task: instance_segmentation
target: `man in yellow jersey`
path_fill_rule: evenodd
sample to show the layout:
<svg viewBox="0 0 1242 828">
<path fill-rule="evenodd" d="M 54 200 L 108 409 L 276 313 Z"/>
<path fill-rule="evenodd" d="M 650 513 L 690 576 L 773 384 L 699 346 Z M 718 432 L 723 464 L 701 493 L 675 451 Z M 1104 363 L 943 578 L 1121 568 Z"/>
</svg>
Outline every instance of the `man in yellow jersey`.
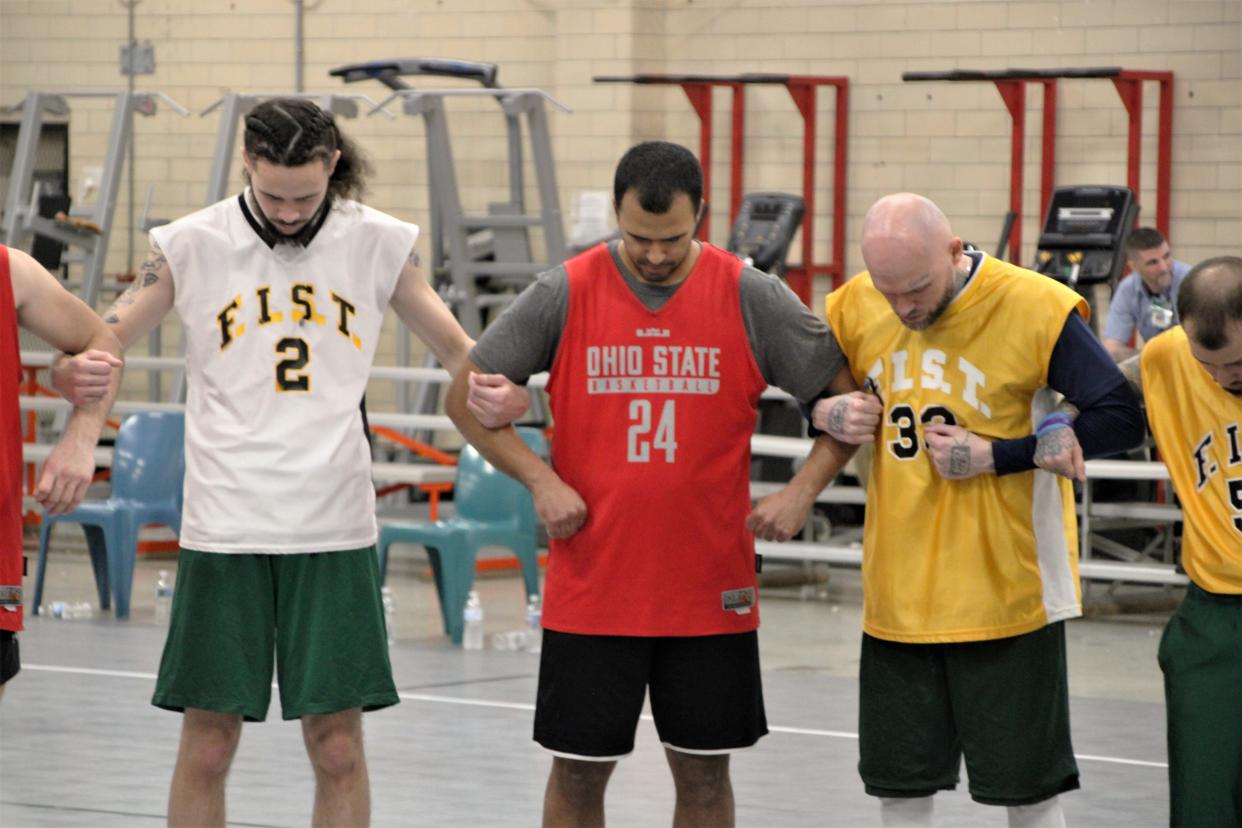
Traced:
<svg viewBox="0 0 1242 828">
<path fill-rule="evenodd" d="M 1159 662 L 1165 677 L 1172 826 L 1242 826 L 1242 499 L 1242 283 L 1242 257 L 1228 256 L 1205 260 L 1192 269 L 1181 286 L 1176 303 L 1181 324 L 1152 339 L 1138 356 L 1124 362 L 1121 370 L 1144 391 L 1150 426 L 1183 508 L 1182 563 L 1191 581 L 1184 602 L 1169 622 L 1159 647 Z"/>
<path fill-rule="evenodd" d="M 1064 826 L 1058 794 L 1079 787 L 1070 739 L 1063 620 L 1081 615 L 1074 505 L 1070 480 L 1035 468 L 1036 456 L 1064 457 L 1078 442 L 1087 457 L 1124 450 L 1143 440 L 1142 420 L 1133 393 L 1083 319 L 1088 311 L 1081 297 L 1057 282 L 975 251 L 967 252 L 936 205 L 922 196 L 902 192 L 879 200 L 866 214 L 861 249 L 868 269 L 827 297 L 827 318 L 863 391 L 822 400 L 813 408 L 813 425 L 849 443 L 876 442 L 864 526 L 864 630 L 860 668 L 860 772 L 868 793 L 880 797 L 884 825 L 931 825 L 933 793 L 955 787 L 964 755 L 973 799 L 1007 807 L 1010 826 Z M 1076 421 L 1053 411 L 1054 391 L 1064 394 L 1081 411 Z M 1067 476 L 1082 476 L 1081 455 L 1069 469 Z"/>
</svg>

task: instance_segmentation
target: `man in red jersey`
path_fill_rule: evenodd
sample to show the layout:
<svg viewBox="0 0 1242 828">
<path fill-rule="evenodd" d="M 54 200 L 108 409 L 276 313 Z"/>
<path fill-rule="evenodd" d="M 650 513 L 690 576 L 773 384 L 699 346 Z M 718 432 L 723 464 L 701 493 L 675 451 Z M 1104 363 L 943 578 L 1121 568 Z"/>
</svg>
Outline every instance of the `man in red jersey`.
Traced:
<svg viewBox="0 0 1242 828">
<path fill-rule="evenodd" d="M 808 402 L 827 388 L 853 389 L 843 357 L 825 322 L 802 305 L 782 281 L 743 265 L 735 256 L 692 238 L 703 195 L 701 168 L 691 152 L 672 143 L 647 141 L 626 152 L 615 172 L 614 200 L 621 240 L 597 246 L 538 278 L 484 333 L 452 384 L 445 406 L 462 432 L 490 461 L 528 486 L 551 539 L 543 615 L 544 629 L 534 737 L 554 755 L 544 803 L 544 826 L 602 826 L 605 787 L 618 759 L 633 750 L 635 728 L 647 693 L 676 787 L 675 825 L 733 826 L 734 805 L 728 765 L 730 752 L 749 747 L 767 732 L 759 668 L 754 537 L 785 541 L 800 528 L 822 484 L 815 470 L 838 468 L 849 452 L 831 437 L 817 438 L 812 456 L 838 462 L 806 464 L 786 488 L 750 509 L 750 445 L 760 393 L 771 383 Z M 467 395 L 485 381 L 471 375 L 481 369 L 522 384 L 533 372 L 550 370 L 548 389 L 556 427 L 550 467 L 529 451 L 511 428 L 487 430 L 466 410 Z"/>
<path fill-rule="evenodd" d="M 52 514 L 69 511 L 81 501 L 94 473 L 93 451 L 119 382 L 121 361 L 119 343 L 93 311 L 65 289 L 43 267 L 26 253 L 0 245 L 0 474 L 4 474 L 0 492 L 0 698 L 7 682 L 21 669 L 16 633 L 23 629 L 22 594 L 23 557 L 22 524 L 22 425 L 18 400 L 22 372 L 17 326 L 27 329 L 56 348 L 70 353 L 93 352 L 97 366 L 93 382 L 105 389 L 100 402 L 75 408 L 61 440 L 45 462 L 34 497 Z"/>
</svg>

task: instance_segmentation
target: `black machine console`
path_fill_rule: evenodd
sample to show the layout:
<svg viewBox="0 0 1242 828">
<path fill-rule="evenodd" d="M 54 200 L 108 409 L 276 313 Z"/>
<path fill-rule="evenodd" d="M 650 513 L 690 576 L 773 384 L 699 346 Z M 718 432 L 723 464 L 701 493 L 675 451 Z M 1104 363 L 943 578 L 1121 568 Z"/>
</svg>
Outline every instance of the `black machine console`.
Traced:
<svg viewBox="0 0 1242 828">
<path fill-rule="evenodd" d="M 1134 225 L 1139 210 L 1132 190 L 1124 187 L 1104 186 L 1079 186 L 1055 189 L 1037 246 L 1035 270 L 1076 288 L 1100 283 L 1115 284 L 1125 263 L 1124 241 Z"/>
<path fill-rule="evenodd" d="M 777 276 L 783 276 L 788 251 L 794 235 L 799 228 L 804 212 L 804 200 L 800 197 L 784 193 L 760 192 L 743 195 L 736 221 L 731 231 L 726 249 L 749 262 L 758 269 Z"/>
</svg>

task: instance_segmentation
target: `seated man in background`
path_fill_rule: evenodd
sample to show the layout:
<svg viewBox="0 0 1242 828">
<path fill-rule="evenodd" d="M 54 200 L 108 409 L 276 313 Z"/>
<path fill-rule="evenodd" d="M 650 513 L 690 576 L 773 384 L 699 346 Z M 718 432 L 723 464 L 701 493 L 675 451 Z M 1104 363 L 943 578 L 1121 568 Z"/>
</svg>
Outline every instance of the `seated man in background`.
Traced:
<svg viewBox="0 0 1242 828">
<path fill-rule="evenodd" d="M 1128 263 L 1132 272 L 1119 281 L 1113 295 L 1101 337 L 1108 352 L 1118 362 L 1136 354 L 1137 350 L 1128 345 L 1136 331 L 1143 343 L 1177 323 L 1177 292 L 1191 265 L 1173 259 L 1168 242 L 1158 230 L 1148 227 L 1134 229 L 1126 239 L 1125 248 Z"/>
</svg>

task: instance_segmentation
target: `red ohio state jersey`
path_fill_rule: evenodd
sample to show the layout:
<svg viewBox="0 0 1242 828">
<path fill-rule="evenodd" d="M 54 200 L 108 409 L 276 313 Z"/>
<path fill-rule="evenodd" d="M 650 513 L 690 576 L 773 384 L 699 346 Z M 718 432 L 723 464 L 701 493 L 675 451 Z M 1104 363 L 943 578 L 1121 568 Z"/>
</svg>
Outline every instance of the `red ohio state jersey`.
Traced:
<svg viewBox="0 0 1242 828">
<path fill-rule="evenodd" d="M 14 297 L 12 287 L 8 249 L 0 244 L 0 479 L 0 583 L 1 599 L 12 594 L 7 588 L 22 588 L 22 500 L 23 496 L 22 473 L 22 431 L 18 398 L 20 390 L 21 366 Z M 22 607 L 7 600 L 0 601 L 0 630 L 19 631 L 23 629 Z"/>
<path fill-rule="evenodd" d="M 556 429 L 552 455 L 554 470 L 583 497 L 589 511 L 584 526 L 571 538 L 551 541 L 543 617 L 545 627 L 569 633 L 640 636 L 691 636 L 751 631 L 759 626 L 753 537 L 744 527 L 749 508 L 750 447 L 759 397 L 766 385 L 754 358 L 741 315 L 739 291 L 740 260 L 706 244 L 687 279 L 659 311 L 648 310 L 630 289 L 603 244 L 567 262 L 569 297 L 567 317 L 548 385 Z"/>
</svg>

